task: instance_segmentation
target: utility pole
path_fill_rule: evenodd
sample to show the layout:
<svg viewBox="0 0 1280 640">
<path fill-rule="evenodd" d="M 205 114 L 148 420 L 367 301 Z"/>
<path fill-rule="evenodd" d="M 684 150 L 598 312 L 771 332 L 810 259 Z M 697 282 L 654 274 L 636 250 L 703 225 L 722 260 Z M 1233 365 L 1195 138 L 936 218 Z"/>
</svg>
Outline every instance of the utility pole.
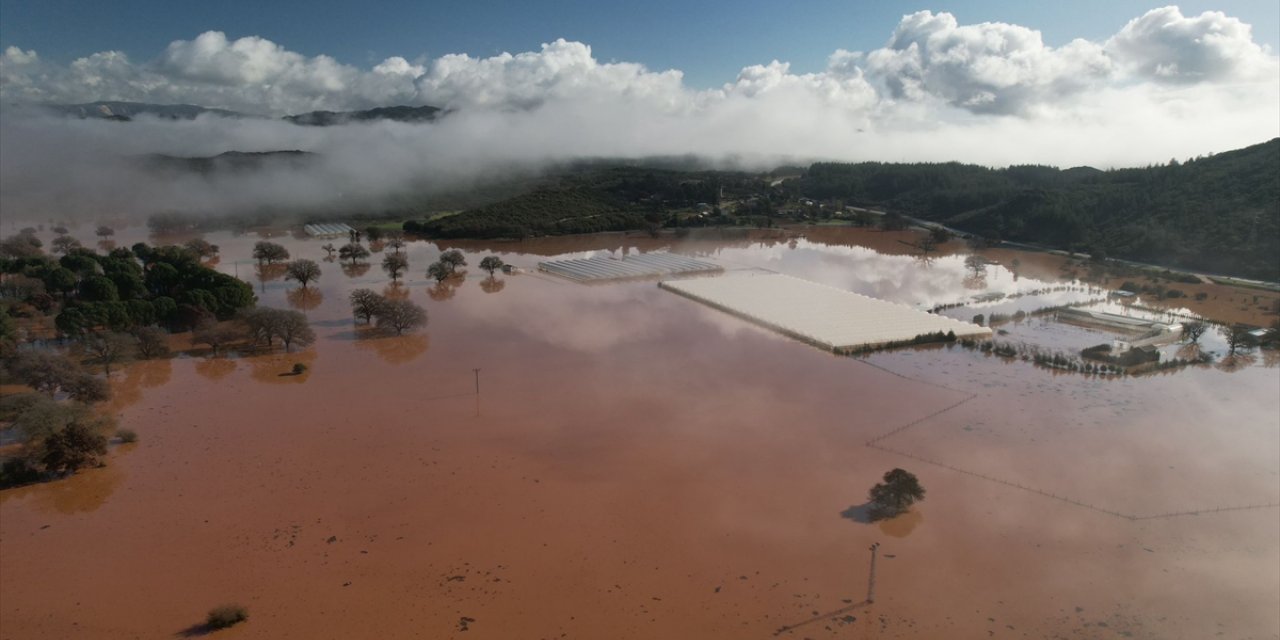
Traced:
<svg viewBox="0 0 1280 640">
<path fill-rule="evenodd" d="M 878 542 L 870 545 L 871 557 L 867 602 L 872 604 L 875 599 L 874 595 L 876 579 L 876 563 L 879 544 Z"/>
<path fill-rule="evenodd" d="M 479 376 L 480 368 L 474 368 L 473 371 L 475 375 L 475 394 L 478 396 L 480 392 L 480 381 Z"/>
</svg>

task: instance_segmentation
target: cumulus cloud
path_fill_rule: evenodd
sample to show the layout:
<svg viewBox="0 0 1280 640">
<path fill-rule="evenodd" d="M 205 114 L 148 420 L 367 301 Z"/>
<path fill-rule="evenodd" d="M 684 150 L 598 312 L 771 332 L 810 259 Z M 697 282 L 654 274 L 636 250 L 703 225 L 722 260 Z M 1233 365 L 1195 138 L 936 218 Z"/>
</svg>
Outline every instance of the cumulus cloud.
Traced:
<svg viewBox="0 0 1280 640">
<path fill-rule="evenodd" d="M 1171 83 L 1215 82 L 1269 78 L 1274 79 L 1280 71 L 1275 56 L 1252 40 L 1251 26 L 1220 12 L 1207 11 L 1196 17 L 1184 17 L 1178 8 L 1171 6 L 1153 10 L 1131 21 L 1118 33 L 1106 43 L 1106 49 L 1120 64 L 1136 77 Z"/>
<path fill-rule="evenodd" d="M 688 87 L 680 70 L 653 70 L 634 62 L 600 62 L 587 44 L 558 39 L 533 51 L 482 57 L 451 53 L 431 60 L 393 56 L 365 69 L 324 56 L 305 56 L 260 37 L 229 38 L 216 30 L 172 43 L 154 59 L 136 62 L 121 52 L 104 51 L 64 64 L 49 63 L 35 51 L 10 45 L 0 53 L 0 100 L 7 104 L 109 100 L 194 104 L 273 116 L 319 109 L 343 110 L 402 104 L 429 104 L 455 110 L 429 126 L 381 123 L 309 129 L 270 119 L 202 118 L 188 123 L 141 119 L 128 123 L 30 118 L 9 106 L 0 116 L 0 205 L 11 211 L 99 210 L 104 206 L 139 212 L 169 208 L 212 210 L 341 202 L 383 193 L 430 193 L 485 175 L 585 156 L 629 157 L 694 154 L 725 165 L 756 167 L 813 160 L 964 161 L 993 165 L 1036 163 L 1109 167 L 1150 163 L 1241 147 L 1280 135 L 1280 66 L 1274 53 L 1253 42 L 1249 26 L 1217 12 L 1188 17 L 1171 7 L 1147 12 L 1104 41 L 1077 40 L 1052 48 L 1032 29 L 1003 23 L 961 24 L 950 14 L 924 11 L 904 16 L 882 47 L 864 52 L 837 50 L 820 70 L 802 74 L 784 60 L 750 65 L 720 86 L 705 90 Z M 133 172 L 119 157 L 155 153 L 184 156 L 297 148 L 318 153 L 321 160 L 300 171 L 160 180 Z"/>
</svg>

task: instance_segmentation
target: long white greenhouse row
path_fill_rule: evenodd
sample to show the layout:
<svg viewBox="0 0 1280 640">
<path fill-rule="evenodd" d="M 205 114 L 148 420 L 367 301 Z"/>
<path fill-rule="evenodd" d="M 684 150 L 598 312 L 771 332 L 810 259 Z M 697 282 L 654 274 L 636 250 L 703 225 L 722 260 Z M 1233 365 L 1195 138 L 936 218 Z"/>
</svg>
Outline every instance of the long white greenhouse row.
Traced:
<svg viewBox="0 0 1280 640">
<path fill-rule="evenodd" d="M 618 257 L 605 255 L 582 259 L 541 262 L 537 265 L 540 270 L 580 282 L 601 282 L 616 280 L 721 272 L 723 268 L 716 264 L 669 253 L 656 252 Z"/>
<path fill-rule="evenodd" d="M 663 288 L 836 353 L 847 353 L 895 342 L 908 341 L 925 334 L 954 332 L 957 338 L 990 336 L 990 329 L 890 302 L 781 274 L 755 274 L 667 281 L 658 284 Z"/>
</svg>

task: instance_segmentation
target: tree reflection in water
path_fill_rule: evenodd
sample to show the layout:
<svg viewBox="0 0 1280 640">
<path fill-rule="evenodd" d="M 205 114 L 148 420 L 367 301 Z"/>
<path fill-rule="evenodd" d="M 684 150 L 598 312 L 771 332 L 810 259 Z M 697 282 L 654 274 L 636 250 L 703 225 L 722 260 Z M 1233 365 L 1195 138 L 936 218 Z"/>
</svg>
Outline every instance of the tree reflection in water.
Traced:
<svg viewBox="0 0 1280 640">
<path fill-rule="evenodd" d="M 287 300 L 291 307 L 305 312 L 318 308 L 323 302 L 323 294 L 317 289 L 307 287 L 289 290 L 286 294 Z"/>
<path fill-rule="evenodd" d="M 345 263 L 340 267 L 345 275 L 351 278 L 360 277 L 364 275 L 370 270 L 371 266 L 369 263 L 359 263 L 355 264 Z"/>
<path fill-rule="evenodd" d="M 385 362 L 392 364 L 402 364 L 412 361 L 426 352 L 429 347 L 429 337 L 425 334 L 409 334 L 394 336 L 375 331 L 358 332 L 355 344 L 358 349 L 372 352 Z"/>
<path fill-rule="evenodd" d="M 480 288 L 486 293 L 496 293 L 502 291 L 506 285 L 506 281 L 490 276 L 480 282 Z"/>
</svg>

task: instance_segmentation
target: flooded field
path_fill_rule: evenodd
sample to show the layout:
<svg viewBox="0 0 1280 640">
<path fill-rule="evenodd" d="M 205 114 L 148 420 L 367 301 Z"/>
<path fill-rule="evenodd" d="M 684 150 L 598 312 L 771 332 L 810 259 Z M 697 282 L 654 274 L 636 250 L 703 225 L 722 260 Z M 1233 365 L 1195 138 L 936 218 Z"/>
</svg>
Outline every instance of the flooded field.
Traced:
<svg viewBox="0 0 1280 640">
<path fill-rule="evenodd" d="M 679 240 L 613 235 L 496 243 L 409 243 L 410 275 L 396 288 L 381 270 L 321 262 L 323 277 L 306 292 L 248 258 L 258 235 L 208 234 L 222 250 L 218 269 L 252 282 L 263 305 L 304 310 L 319 338 L 307 351 L 241 358 L 198 355 L 135 363 L 113 373 L 111 410 L 141 441 L 113 449 L 108 465 L 57 482 L 0 491 L 0 639 L 182 637 L 196 630 L 209 607 L 234 600 L 249 606 L 250 622 L 217 635 L 240 638 L 1273 638 L 1280 637 L 1280 373 L 1274 356 L 1125 378 L 1056 372 L 952 345 L 838 358 L 641 282 L 586 286 L 535 272 L 538 260 L 669 248 L 737 270 L 771 270 L 926 309 L 996 292 L 1056 305 L 1104 295 L 1084 282 L 1064 280 L 1052 257 L 991 251 L 980 275 L 959 249 L 921 262 L 900 242 L 911 235 L 825 228 L 799 238 L 776 234 L 711 234 Z M 352 320 L 346 294 L 359 286 L 408 297 L 428 309 L 430 325 L 415 335 L 379 338 Z M 894 466 L 916 473 L 929 495 L 908 514 L 883 523 L 865 522 L 866 491 Z M 1080 349 L 1113 336 L 1036 317 L 1005 327 L 1012 338 Z M 470 274 L 457 286 L 439 286 L 425 278 L 427 265 L 447 247 L 466 250 Z M 489 279 L 475 265 L 490 252 L 528 272 Z M 321 260 L 325 241 L 281 236 L 293 256 Z M 875 603 L 868 603 L 869 545 L 879 542 Z M 1263 320 L 1248 294 L 1222 288 L 1220 293 Z M 120 232 L 121 244 L 147 239 L 142 228 Z M 299 361 L 310 367 L 302 376 L 281 376 Z M 1205 349 L 1223 349 L 1208 333 Z"/>
</svg>

